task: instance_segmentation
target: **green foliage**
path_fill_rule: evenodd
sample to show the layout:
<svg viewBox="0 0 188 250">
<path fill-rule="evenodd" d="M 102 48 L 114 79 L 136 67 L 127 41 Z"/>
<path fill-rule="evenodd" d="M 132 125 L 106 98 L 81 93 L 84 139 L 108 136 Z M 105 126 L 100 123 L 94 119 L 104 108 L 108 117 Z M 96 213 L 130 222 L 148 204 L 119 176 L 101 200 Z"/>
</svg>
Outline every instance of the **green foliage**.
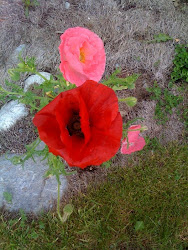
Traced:
<svg viewBox="0 0 188 250">
<path fill-rule="evenodd" d="M 66 176 L 71 175 L 75 173 L 75 171 L 71 172 L 66 172 L 64 162 L 63 164 L 62 158 L 58 156 L 59 157 L 57 157 L 51 153 L 48 153 L 47 156 L 49 168 L 45 174 L 45 177 L 49 177 L 51 175 L 55 176 L 57 180 L 58 184 L 61 184 L 60 179 L 60 175 L 62 175 Z"/>
<path fill-rule="evenodd" d="M 34 7 L 39 5 L 39 2 L 36 0 L 22 0 L 23 3 L 25 8 L 25 16 L 28 17 L 29 15 L 29 9 L 30 7 Z"/>
<path fill-rule="evenodd" d="M 28 159 L 32 158 L 35 163 L 34 155 L 35 156 L 40 156 L 44 158 L 42 160 L 46 159 L 48 155 L 48 150 L 47 146 L 43 147 L 45 148 L 41 150 L 37 149 L 37 147 L 41 141 L 38 137 L 35 141 L 28 145 L 26 145 L 26 148 L 27 150 L 25 154 L 19 156 L 15 156 L 8 160 L 10 160 L 14 165 L 21 164 L 23 168 L 25 163 Z"/>
<path fill-rule="evenodd" d="M 26 145 L 26 148 L 27 150 L 25 154 L 19 156 L 17 155 L 9 159 L 14 165 L 22 165 L 23 169 L 26 161 L 31 158 L 35 163 L 35 156 L 40 156 L 42 161 L 46 159 L 48 159 L 47 160 L 49 167 L 49 168 L 45 174 L 46 179 L 47 178 L 51 175 L 54 175 L 56 178 L 59 184 L 60 184 L 60 180 L 59 177 L 61 174 L 64 175 L 70 175 L 75 173 L 74 171 L 69 173 L 65 171 L 65 166 L 63 162 L 61 157 L 57 157 L 50 153 L 48 147 L 47 148 L 46 144 L 44 148 L 39 150 L 37 147 L 41 141 L 38 137 L 35 141 L 28 145 Z"/>
<path fill-rule="evenodd" d="M 150 41 L 147 42 L 150 43 L 155 43 L 166 42 L 170 40 L 172 40 L 174 39 L 170 37 L 170 36 L 163 33 L 158 33 L 160 34 L 154 35 L 154 39 Z"/>
<path fill-rule="evenodd" d="M 155 82 L 153 87 L 147 89 L 151 94 L 152 92 L 151 99 L 157 101 L 155 112 L 155 116 L 154 118 L 158 120 L 158 123 L 165 124 L 168 120 L 168 114 L 172 114 L 172 109 L 178 107 L 179 104 L 183 101 L 183 97 L 181 96 L 176 96 L 171 93 L 167 88 L 163 89 L 159 87 L 157 83 Z"/>
<path fill-rule="evenodd" d="M 178 44 L 180 45 L 176 45 L 175 52 L 175 56 L 173 62 L 174 65 L 173 70 L 171 74 L 171 78 L 172 82 L 173 82 L 177 81 L 182 80 L 186 82 L 188 82 L 188 45 L 182 44 L 183 45 Z"/>
<path fill-rule="evenodd" d="M 40 110 L 45 106 L 59 94 L 64 91 L 74 88 L 76 86 L 73 84 L 67 85 L 65 80 L 61 74 L 50 78 L 50 80 L 47 79 L 37 71 L 35 62 L 35 58 L 28 58 L 28 57 L 24 60 L 20 55 L 19 57 L 20 61 L 16 67 L 8 70 L 10 76 L 12 81 L 19 81 L 21 73 L 30 73 L 35 74 L 43 78 L 44 82 L 40 85 L 33 85 L 33 91 L 29 90 L 26 92 L 20 87 L 14 83 L 7 80 L 5 82 L 7 88 L 0 87 L 0 100 L 19 100 L 20 103 L 23 103 L 30 107 L 30 113 L 35 111 Z"/>
<path fill-rule="evenodd" d="M 74 210 L 66 223 L 62 225 L 54 211 L 34 217 L 24 215 L 12 218 L 14 219 L 7 218 L 7 213 L 0 215 L 0 248 L 5 249 L 187 249 L 187 244 L 186 240 L 187 234 L 187 210 L 185 209 L 187 205 L 187 173 L 188 157 L 187 146 L 174 144 L 167 147 L 162 147 L 151 154 L 151 151 L 142 151 L 139 157 L 135 155 L 133 159 L 126 162 L 126 167 L 114 167 L 100 185 L 96 185 L 96 182 L 91 184 L 86 193 L 74 197 L 71 202 L 74 206 Z M 63 205 L 61 212 L 63 215 Z"/>
<path fill-rule="evenodd" d="M 136 88 L 135 87 L 135 84 L 134 84 L 140 75 L 141 74 L 135 74 L 128 76 L 124 78 L 120 78 L 117 76 L 121 73 L 121 69 L 116 69 L 112 74 L 110 77 L 103 81 L 103 84 L 110 87 L 114 90 L 132 89 Z"/>
<path fill-rule="evenodd" d="M 126 106 L 132 107 L 136 105 L 137 103 L 137 99 L 134 97 L 126 97 L 128 98 L 118 99 L 119 102 L 124 102 L 128 105 Z"/>
</svg>

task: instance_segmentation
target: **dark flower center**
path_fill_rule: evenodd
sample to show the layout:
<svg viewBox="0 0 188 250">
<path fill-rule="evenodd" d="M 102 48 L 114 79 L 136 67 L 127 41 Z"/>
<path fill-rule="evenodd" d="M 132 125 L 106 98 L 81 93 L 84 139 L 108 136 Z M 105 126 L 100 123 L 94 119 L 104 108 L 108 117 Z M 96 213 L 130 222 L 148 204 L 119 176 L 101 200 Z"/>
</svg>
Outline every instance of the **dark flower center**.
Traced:
<svg viewBox="0 0 188 250">
<path fill-rule="evenodd" d="M 70 136 L 75 135 L 80 136 L 78 137 L 84 138 L 84 135 L 81 129 L 80 118 L 79 114 L 77 113 L 73 113 L 73 115 L 69 121 L 67 125 L 67 129 L 69 133 Z"/>
</svg>

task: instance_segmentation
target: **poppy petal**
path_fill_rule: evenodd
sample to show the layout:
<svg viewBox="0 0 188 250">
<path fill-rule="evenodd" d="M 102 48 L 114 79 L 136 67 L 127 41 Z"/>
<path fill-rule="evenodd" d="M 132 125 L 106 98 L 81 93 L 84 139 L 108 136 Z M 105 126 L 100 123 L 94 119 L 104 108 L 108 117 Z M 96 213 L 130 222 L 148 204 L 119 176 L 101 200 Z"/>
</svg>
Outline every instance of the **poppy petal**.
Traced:
<svg viewBox="0 0 188 250">
<path fill-rule="evenodd" d="M 104 130 L 109 128 L 111 124 L 112 121 L 116 118 L 118 111 L 118 101 L 117 97 L 112 89 L 100 83 L 96 85 L 97 84 L 93 81 L 89 80 L 84 83 L 84 87 L 79 89 L 81 93 L 83 97 L 83 98 L 87 104 L 87 108 L 90 116 L 90 122 L 92 126 L 94 126 L 99 129 Z"/>
</svg>

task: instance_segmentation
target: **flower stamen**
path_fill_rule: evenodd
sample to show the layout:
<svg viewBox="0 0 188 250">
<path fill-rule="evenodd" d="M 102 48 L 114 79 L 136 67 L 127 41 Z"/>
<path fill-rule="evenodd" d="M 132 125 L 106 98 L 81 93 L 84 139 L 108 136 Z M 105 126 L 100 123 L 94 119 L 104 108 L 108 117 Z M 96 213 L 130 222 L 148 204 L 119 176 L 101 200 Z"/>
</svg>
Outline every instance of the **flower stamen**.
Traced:
<svg viewBox="0 0 188 250">
<path fill-rule="evenodd" d="M 76 135 L 80 137 L 84 138 L 84 135 L 81 129 L 80 117 L 79 114 L 76 113 L 74 114 L 73 115 L 69 121 L 67 125 L 67 129 L 69 133 L 70 136 Z"/>
<path fill-rule="evenodd" d="M 80 49 L 80 55 L 79 60 L 83 63 L 85 63 L 85 55 L 83 47 L 81 48 Z"/>
</svg>

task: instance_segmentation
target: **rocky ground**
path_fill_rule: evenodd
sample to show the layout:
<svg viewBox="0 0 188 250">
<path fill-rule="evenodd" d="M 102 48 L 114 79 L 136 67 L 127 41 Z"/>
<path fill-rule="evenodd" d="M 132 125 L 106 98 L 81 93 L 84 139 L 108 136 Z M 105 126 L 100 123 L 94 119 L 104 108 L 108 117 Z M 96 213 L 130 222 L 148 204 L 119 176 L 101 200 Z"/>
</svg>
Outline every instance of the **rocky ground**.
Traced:
<svg viewBox="0 0 188 250">
<path fill-rule="evenodd" d="M 39 0 L 39 6 L 29 8 L 29 17 L 25 17 L 25 11 L 21 0 L 0 0 L 0 26 L 1 30 L 0 43 L 0 84 L 4 86 L 4 82 L 8 77 L 7 70 L 17 64 L 19 51 L 22 51 L 23 57 L 28 56 L 35 56 L 39 71 L 44 71 L 52 74 L 57 73 L 60 61 L 58 49 L 60 41 L 60 36 L 67 28 L 77 26 L 83 26 L 93 31 L 99 35 L 104 42 L 107 60 L 106 68 L 104 78 L 109 75 L 118 67 L 122 68 L 122 77 L 132 73 L 142 73 L 137 81 L 135 90 L 129 93 L 126 91 L 117 91 L 117 95 L 121 98 L 130 94 L 138 98 L 138 104 L 133 108 L 127 108 L 124 104 L 120 104 L 120 110 L 124 118 L 125 122 L 136 117 L 143 117 L 145 121 L 141 122 L 148 127 L 148 131 L 144 134 L 151 138 L 156 137 L 163 143 L 171 141 L 182 140 L 183 123 L 179 120 L 175 112 L 169 117 L 169 121 L 164 126 L 160 125 L 153 119 L 155 110 L 156 102 L 150 100 L 149 94 L 146 90 L 146 87 L 152 86 L 154 81 L 157 81 L 158 85 L 163 88 L 168 85 L 170 73 L 173 67 L 174 47 L 175 43 L 185 43 L 188 39 L 188 26 L 187 17 L 188 7 L 186 1 L 158 0 L 100 0 L 96 1 L 92 0 L 69 1 L 55 0 Z M 36 132 L 32 123 L 32 114 L 28 114 L 21 119 L 7 130 L 0 130 L 0 154 L 2 154 L 0 161 L 0 173 L 4 169 L 6 165 L 3 154 L 7 151 L 14 153 L 23 153 L 25 149 L 24 145 L 33 141 L 36 137 Z M 87 186 L 87 171 L 83 174 L 79 173 L 71 179 L 72 185 L 72 190 L 78 187 Z M 148 43 L 147 41 L 152 40 L 154 35 L 160 33 L 165 33 L 174 39 L 163 43 Z M 3 176 L 4 180 L 0 180 L 0 203 L 6 204 L 7 208 L 9 207 L 1 194 L 10 188 L 4 185 L 6 179 Z M 24 87 L 26 79 L 29 75 L 24 75 L 18 84 Z M 119 155 L 118 162 L 122 164 L 126 164 L 126 157 Z M 103 174 L 98 170 L 100 172 L 95 171 L 92 180 Z M 5 104 L 0 101 L 0 108 Z M 14 209 L 18 208 L 13 201 Z"/>
</svg>

